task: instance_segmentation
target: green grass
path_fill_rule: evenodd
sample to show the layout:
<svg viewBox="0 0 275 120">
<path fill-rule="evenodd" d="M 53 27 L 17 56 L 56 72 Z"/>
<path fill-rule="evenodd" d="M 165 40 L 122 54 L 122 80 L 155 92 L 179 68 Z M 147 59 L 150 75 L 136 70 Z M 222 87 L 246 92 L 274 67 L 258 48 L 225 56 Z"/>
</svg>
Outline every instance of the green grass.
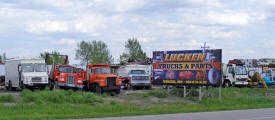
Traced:
<svg viewBox="0 0 275 120">
<path fill-rule="evenodd" d="M 142 96 L 145 96 L 143 97 L 153 96 L 159 98 L 166 98 L 168 94 L 166 90 L 150 90 Z"/>
<path fill-rule="evenodd" d="M 22 120 L 27 119 L 33 119 L 37 120 L 42 119 L 81 118 L 105 117 L 116 116 L 146 115 L 153 114 L 181 113 L 186 112 L 216 111 L 217 110 L 230 110 L 243 109 L 258 108 L 275 107 L 275 100 L 272 95 L 275 95 L 275 89 L 270 89 L 267 91 L 262 91 L 261 89 L 239 88 L 223 88 L 222 91 L 222 101 L 215 97 L 213 98 L 205 98 L 201 101 L 196 104 L 188 103 L 176 103 L 172 105 L 165 105 L 146 107 L 139 106 L 119 103 L 114 100 L 111 100 L 107 103 L 103 102 L 103 96 L 87 92 L 59 91 L 48 91 L 50 90 L 33 92 L 29 91 L 22 91 L 22 100 L 15 105 L 11 106 L 5 106 L 0 103 L 0 119 L 18 119 Z M 148 95 L 158 97 L 166 99 L 167 95 L 167 92 L 161 91 L 157 91 L 151 90 L 144 94 Z M 213 90 L 217 95 L 218 89 Z M 189 98 L 183 98 L 186 99 L 191 99 Z M 190 97 L 193 99 L 195 97 Z M 82 100 L 87 99 L 89 100 Z"/>
<path fill-rule="evenodd" d="M 22 99 L 21 103 L 30 103 L 34 102 L 38 104 L 58 103 L 67 103 L 82 104 L 86 104 L 103 103 L 104 101 L 104 99 L 100 96 L 96 95 L 95 93 L 87 92 L 74 92 L 71 90 L 66 91 L 62 90 L 52 91 L 48 90 L 33 92 L 29 90 L 25 90 L 21 93 Z"/>
<path fill-rule="evenodd" d="M 16 100 L 12 94 L 8 94 L 6 95 L 0 95 L 0 103 L 7 103 L 16 102 Z"/>
</svg>

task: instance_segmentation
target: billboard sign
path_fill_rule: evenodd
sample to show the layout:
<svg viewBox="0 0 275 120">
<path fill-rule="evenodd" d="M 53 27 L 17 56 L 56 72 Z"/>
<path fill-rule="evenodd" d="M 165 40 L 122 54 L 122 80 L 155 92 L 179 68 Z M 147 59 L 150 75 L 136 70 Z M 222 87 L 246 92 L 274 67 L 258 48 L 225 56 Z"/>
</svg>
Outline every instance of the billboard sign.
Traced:
<svg viewBox="0 0 275 120">
<path fill-rule="evenodd" d="M 153 51 L 153 78 L 152 83 L 156 85 L 210 85 L 215 86 L 219 85 L 222 81 L 222 49 L 212 49 L 208 50 L 193 50 L 171 51 Z"/>
</svg>

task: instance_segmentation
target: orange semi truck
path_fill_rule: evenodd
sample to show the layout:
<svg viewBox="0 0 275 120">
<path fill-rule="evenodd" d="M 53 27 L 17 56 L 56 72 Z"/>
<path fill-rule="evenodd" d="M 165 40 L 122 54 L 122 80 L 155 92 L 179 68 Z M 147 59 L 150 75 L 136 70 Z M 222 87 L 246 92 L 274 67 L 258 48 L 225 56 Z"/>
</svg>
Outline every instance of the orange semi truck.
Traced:
<svg viewBox="0 0 275 120">
<path fill-rule="evenodd" d="M 114 92 L 117 94 L 121 93 L 120 92 L 120 88 L 122 84 L 122 82 L 118 77 L 117 75 L 112 74 L 111 70 L 111 66 L 107 64 L 92 64 L 86 66 L 86 71 L 85 78 L 86 78 L 83 82 L 84 88 L 90 91 L 92 91 L 98 93 L 102 93 L 106 91 L 110 92 Z"/>
</svg>

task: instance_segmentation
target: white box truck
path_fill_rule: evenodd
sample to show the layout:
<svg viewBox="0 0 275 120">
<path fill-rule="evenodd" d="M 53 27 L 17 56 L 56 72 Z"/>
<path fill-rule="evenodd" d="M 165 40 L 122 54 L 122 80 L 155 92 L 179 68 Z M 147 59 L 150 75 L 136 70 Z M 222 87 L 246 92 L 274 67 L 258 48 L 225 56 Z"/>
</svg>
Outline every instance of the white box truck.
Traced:
<svg viewBox="0 0 275 120">
<path fill-rule="evenodd" d="M 151 66 L 149 65 L 131 64 L 129 65 L 121 66 L 118 70 L 118 76 L 122 78 L 123 80 L 123 87 L 127 88 L 131 88 L 135 90 L 136 89 L 141 88 L 150 89 L 151 87 Z"/>
<path fill-rule="evenodd" d="M 11 90 L 21 89 L 21 90 L 25 88 L 31 88 L 29 89 L 37 88 L 44 89 L 48 84 L 48 78 L 47 71 L 46 67 L 45 60 L 40 58 L 29 58 L 31 59 L 23 58 L 16 58 L 12 59 L 9 59 L 5 61 L 5 85 L 6 89 Z"/>
<path fill-rule="evenodd" d="M 5 64 L 1 63 L 0 64 L 0 86 L 4 86 L 5 78 Z"/>
</svg>

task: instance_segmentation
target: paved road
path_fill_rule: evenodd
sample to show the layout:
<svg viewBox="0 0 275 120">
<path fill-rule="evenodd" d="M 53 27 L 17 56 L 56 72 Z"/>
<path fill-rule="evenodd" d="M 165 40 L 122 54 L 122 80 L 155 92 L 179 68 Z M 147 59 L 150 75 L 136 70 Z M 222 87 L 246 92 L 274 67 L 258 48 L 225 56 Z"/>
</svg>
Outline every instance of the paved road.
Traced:
<svg viewBox="0 0 275 120">
<path fill-rule="evenodd" d="M 143 116 L 123 117 L 103 118 L 89 119 L 81 119 L 84 120 L 275 120 L 275 108 L 268 108 L 266 109 L 258 109 L 244 110 L 226 111 L 212 112 L 208 112 L 190 113 L 176 114 L 158 115 Z"/>
</svg>

